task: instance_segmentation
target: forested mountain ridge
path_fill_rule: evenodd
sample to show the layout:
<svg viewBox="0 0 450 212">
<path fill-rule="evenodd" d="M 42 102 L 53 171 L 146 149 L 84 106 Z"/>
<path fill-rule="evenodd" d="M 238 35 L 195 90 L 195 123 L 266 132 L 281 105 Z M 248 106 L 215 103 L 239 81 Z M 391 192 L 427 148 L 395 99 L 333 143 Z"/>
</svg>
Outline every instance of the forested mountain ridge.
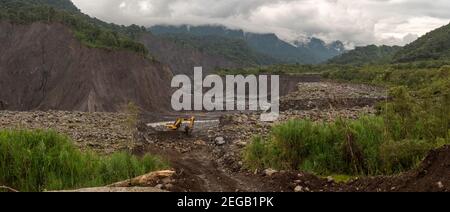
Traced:
<svg viewBox="0 0 450 212">
<path fill-rule="evenodd" d="M 217 35 L 195 36 L 187 34 L 168 34 L 164 36 L 160 36 L 160 38 L 169 40 L 173 42 L 183 48 L 193 48 L 205 53 L 213 55 L 219 55 L 241 66 L 246 67 L 262 65 L 267 65 L 272 64 L 281 63 L 281 61 L 269 56 L 255 51 L 243 40 L 224 37 Z"/>
<path fill-rule="evenodd" d="M 127 26 L 121 26 L 104 22 L 81 13 L 79 9 L 75 7 L 70 0 L 0 0 L 0 20 L 23 24 L 29 24 L 41 21 L 49 23 L 54 22 L 59 22 L 69 27 L 74 31 L 75 35 L 81 42 L 90 47 L 110 49 L 123 49 L 141 53 L 145 55 L 148 53 L 146 48 L 141 44 L 133 40 L 135 35 L 146 32 L 144 28 L 135 25 Z"/>
<path fill-rule="evenodd" d="M 335 64 L 351 64 L 355 65 L 370 64 L 404 63 L 411 63 L 424 62 L 439 61 L 444 62 L 450 60 L 450 24 L 449 24 L 429 32 L 415 41 L 403 47 L 395 46 L 379 46 L 371 45 L 363 47 L 356 47 L 355 49 L 329 60 L 328 63 Z"/>
<path fill-rule="evenodd" d="M 265 56 L 265 62 L 269 58 L 275 59 L 262 64 L 263 65 L 285 63 L 293 63 L 314 64 L 323 62 L 330 58 L 340 54 L 345 51 L 344 45 L 339 41 L 328 44 L 316 38 L 311 38 L 308 42 L 304 43 L 298 41 L 293 43 L 289 43 L 278 38 L 278 36 L 272 33 L 251 33 L 240 30 L 229 29 L 224 26 L 211 25 L 197 26 L 181 25 L 183 26 L 170 26 L 159 25 L 148 28 L 151 32 L 162 37 L 167 37 L 176 38 L 180 40 L 188 40 L 184 37 L 196 37 L 202 39 L 207 39 L 212 37 L 233 40 L 231 39 L 243 41 L 255 52 Z M 222 51 L 220 45 L 216 46 L 216 47 L 210 45 L 211 49 L 213 47 L 218 51 Z"/>
<path fill-rule="evenodd" d="M 407 45 L 400 50 L 393 58 L 393 62 L 408 62 L 424 60 L 446 60 L 450 59 L 450 24 L 448 24 L 432 31 L 426 34 L 415 41 Z"/>
<path fill-rule="evenodd" d="M 15 8 L 28 6 L 48 6 L 52 7 L 56 9 L 69 11 L 70 12 L 78 13 L 81 11 L 69 0 L 0 0 L 0 3 L 1 7 L 11 8 Z"/>
<path fill-rule="evenodd" d="M 379 64 L 390 63 L 393 56 L 402 48 L 398 46 L 387 46 L 383 45 L 383 46 L 370 45 L 363 47 L 356 47 L 355 49 L 343 54 L 329 60 L 328 63 L 333 64 L 343 64 L 341 65 L 348 64 L 358 65 L 367 64 Z"/>
</svg>

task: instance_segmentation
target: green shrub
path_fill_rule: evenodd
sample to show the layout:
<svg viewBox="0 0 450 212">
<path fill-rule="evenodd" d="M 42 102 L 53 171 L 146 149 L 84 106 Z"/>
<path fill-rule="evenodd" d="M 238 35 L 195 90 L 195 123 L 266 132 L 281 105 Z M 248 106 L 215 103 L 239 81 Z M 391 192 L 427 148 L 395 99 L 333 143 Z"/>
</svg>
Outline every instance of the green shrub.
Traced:
<svg viewBox="0 0 450 212">
<path fill-rule="evenodd" d="M 394 131 L 403 129 L 387 125 L 383 117 L 372 116 L 370 117 L 363 117 L 357 120 L 340 120 L 329 123 L 314 122 L 307 120 L 292 120 L 274 127 L 266 140 L 259 137 L 254 138 L 252 142 L 244 151 L 244 160 L 248 167 L 252 169 L 274 168 L 278 169 L 297 170 L 309 171 L 321 175 L 339 174 L 346 175 L 373 175 L 397 173 L 414 167 L 425 155 L 431 149 L 441 145 L 450 143 L 447 136 L 437 140 L 405 140 L 393 141 L 391 135 L 402 134 Z"/>
<path fill-rule="evenodd" d="M 426 155 L 434 146 L 430 143 L 425 141 L 415 140 L 404 140 L 400 141 L 391 141 L 383 143 L 380 147 L 380 157 L 383 163 L 383 173 L 391 174 L 399 172 L 410 169 L 416 166 Z"/>
<path fill-rule="evenodd" d="M 69 189 L 107 185 L 114 182 L 127 179 L 166 167 L 166 163 L 157 157 L 149 155 L 147 155 L 142 158 L 138 158 L 127 153 L 117 153 L 107 156 L 103 156 L 90 152 L 82 152 L 77 149 L 68 138 L 51 131 L 10 131 L 2 130 L 0 133 L 0 185 L 6 185 L 22 191 L 37 191 Z"/>
<path fill-rule="evenodd" d="M 265 146 L 264 140 L 260 137 L 258 136 L 253 138 L 251 143 L 248 145 L 247 149 L 248 150 L 244 152 L 244 160 L 248 162 L 246 165 L 250 168 L 257 169 L 261 169 L 267 166 L 270 166 L 270 164 L 267 164 L 267 157 L 271 155 L 272 154 L 267 154 L 267 151 L 270 149 Z"/>
</svg>

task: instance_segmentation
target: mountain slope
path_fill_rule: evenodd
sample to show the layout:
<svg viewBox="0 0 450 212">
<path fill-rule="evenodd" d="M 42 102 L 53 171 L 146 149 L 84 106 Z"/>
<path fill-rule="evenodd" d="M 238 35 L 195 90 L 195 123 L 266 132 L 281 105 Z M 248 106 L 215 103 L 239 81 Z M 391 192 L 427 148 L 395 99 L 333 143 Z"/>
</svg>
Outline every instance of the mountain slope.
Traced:
<svg viewBox="0 0 450 212">
<path fill-rule="evenodd" d="M 353 50 L 347 52 L 343 54 L 329 60 L 328 63 L 333 64 L 351 64 L 356 65 L 369 64 L 373 64 L 390 63 L 393 56 L 402 48 L 398 46 L 380 46 L 370 45 L 363 47 L 357 47 Z"/>
<path fill-rule="evenodd" d="M 253 48 L 257 51 L 261 53 L 266 54 L 273 57 L 286 63 L 294 63 L 311 64 L 319 62 L 312 53 L 302 48 L 299 48 L 279 39 L 275 34 L 266 34 L 246 33 L 244 38 L 249 44 Z"/>
<path fill-rule="evenodd" d="M 134 25 L 128 27 L 105 23 L 99 20 L 88 16 L 82 13 L 74 6 L 70 0 L 40 0 L 36 1 L 26 0 L 12 0 L 10 1 L 0 0 L 0 20 L 7 20 L 15 23 L 24 24 L 28 24 L 40 21 L 43 22 L 57 22 L 62 23 L 72 29 L 76 37 L 87 46 L 95 48 L 101 48 L 113 50 L 116 49 L 130 50 L 144 55 L 148 53 L 146 48 L 141 44 L 134 41 L 134 35 L 145 32 L 145 29 Z"/>
<path fill-rule="evenodd" d="M 244 40 L 240 39 L 236 39 L 215 35 L 195 36 L 187 34 L 168 34 L 164 36 L 159 36 L 163 39 L 170 40 L 175 43 L 179 46 L 185 48 L 193 48 L 210 55 L 216 55 L 221 56 L 241 66 L 249 67 L 247 66 L 266 65 L 275 63 L 279 63 L 280 61 L 263 54 L 257 52 L 252 49 Z"/>
<path fill-rule="evenodd" d="M 183 47 L 168 39 L 163 39 L 155 36 L 149 33 L 142 33 L 137 40 L 143 44 L 150 51 L 150 55 L 159 61 L 169 65 L 174 75 L 183 74 L 192 75 L 194 67 L 201 66 L 205 74 L 211 73 L 220 68 L 236 68 L 241 66 L 222 56 L 218 55 L 209 54 L 202 52 L 197 49 L 187 46 Z"/>
<path fill-rule="evenodd" d="M 315 56 L 317 60 L 322 62 L 342 54 L 342 53 L 346 52 L 345 46 L 342 42 L 338 41 L 333 42 L 329 44 L 327 44 L 323 41 L 319 39 L 315 38 L 311 38 L 308 42 L 294 42 L 297 47 L 302 47 L 308 49 L 312 52 Z"/>
<path fill-rule="evenodd" d="M 417 40 L 406 46 L 399 51 L 394 57 L 394 62 L 410 62 L 420 60 L 440 60 L 450 59 L 450 24 L 432 31 L 421 37 Z"/>
<path fill-rule="evenodd" d="M 76 13 L 81 11 L 69 0 L 0 0 L 0 5 L 10 7 L 15 7 L 36 6 L 48 6 L 52 7 L 56 9 L 63 10 Z"/>
<path fill-rule="evenodd" d="M 15 23 L 28 24 L 38 21 L 42 21 L 50 23 L 57 22 L 62 23 L 72 29 L 76 37 L 85 45 L 94 48 L 98 48 L 110 50 L 130 50 L 145 55 L 149 55 L 156 59 L 169 65 L 175 74 L 192 74 L 194 66 L 203 66 L 205 71 L 209 73 L 213 71 L 217 68 L 226 68 L 239 67 L 236 63 L 220 55 L 213 54 L 209 52 L 202 52 L 197 49 L 181 47 L 169 40 L 157 38 L 148 33 L 146 29 L 137 25 L 123 26 L 104 22 L 98 19 L 90 17 L 82 13 L 74 6 L 70 0 L 41 0 L 37 1 L 27 0 L 14 0 L 10 1 L 0 0 L 5 4 L 0 4 L 0 20 L 7 20 Z"/>
<path fill-rule="evenodd" d="M 206 26 L 194 27 L 182 26 L 178 27 L 166 26 L 155 26 L 148 29 L 153 33 L 163 40 L 170 40 L 182 48 L 193 48 L 205 54 L 220 56 L 229 60 L 241 67 L 272 64 L 277 63 L 281 63 L 281 61 L 267 55 L 254 50 L 243 38 L 244 33 L 242 31 L 234 30 L 229 30 L 220 26 L 214 27 Z"/>
<path fill-rule="evenodd" d="M 43 0 L 37 1 L 21 0 L 1 1 L 0 7 L 0 110 L 48 110 L 109 111 L 121 111 L 127 103 L 133 102 L 146 111 L 163 111 L 170 108 L 170 82 L 172 74 L 168 66 L 147 57 L 147 49 L 141 44 L 132 40 L 133 36 L 146 31 L 137 26 L 125 27 L 106 23 L 83 14 L 68 0 Z"/>
<path fill-rule="evenodd" d="M 0 26 L 0 76 L 0 100 L 4 108 L 10 110 L 46 110 L 50 109 L 61 110 L 96 111 L 119 111 L 129 102 L 134 102 L 145 110 L 150 111 L 160 111 L 164 108 L 169 108 L 170 85 L 171 73 L 168 67 L 157 62 L 151 61 L 140 55 L 129 51 L 112 51 L 88 48 L 79 42 L 68 27 L 61 24 L 34 23 L 29 25 L 19 25 L 1 21 Z"/>
<path fill-rule="evenodd" d="M 311 39 L 311 42 L 305 44 L 297 42 L 298 45 L 291 44 L 280 39 L 274 34 L 268 34 L 248 33 L 241 30 L 232 30 L 222 26 L 213 26 L 209 25 L 201 26 L 190 26 L 186 25 L 178 26 L 164 26 L 160 25 L 149 28 L 151 32 L 157 35 L 169 37 L 177 37 L 181 40 L 187 40 L 182 38 L 184 36 L 193 36 L 202 39 L 211 36 L 244 41 L 253 51 L 266 56 L 263 60 L 266 63 L 263 65 L 281 63 L 308 63 L 310 64 L 319 63 L 342 53 L 343 45 L 341 42 L 336 42 L 331 45 L 327 45 L 318 39 Z M 215 50 L 220 52 L 222 47 L 218 45 Z M 337 48 L 340 43 L 342 48 Z M 268 60 L 268 58 L 273 58 L 273 61 Z"/>
</svg>

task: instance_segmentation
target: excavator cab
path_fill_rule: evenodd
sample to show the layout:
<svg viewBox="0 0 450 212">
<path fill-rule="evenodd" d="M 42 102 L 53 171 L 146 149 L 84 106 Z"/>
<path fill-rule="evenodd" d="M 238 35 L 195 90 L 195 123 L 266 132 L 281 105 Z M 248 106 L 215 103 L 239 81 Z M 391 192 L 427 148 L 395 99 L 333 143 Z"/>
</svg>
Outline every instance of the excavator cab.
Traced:
<svg viewBox="0 0 450 212">
<path fill-rule="evenodd" d="M 167 129 L 174 131 L 176 131 L 183 127 L 184 125 L 184 130 L 186 134 L 188 134 L 192 133 L 194 127 L 195 121 L 195 117 L 190 117 L 192 118 L 177 118 L 177 120 L 172 124 L 170 124 L 166 125 Z"/>
</svg>

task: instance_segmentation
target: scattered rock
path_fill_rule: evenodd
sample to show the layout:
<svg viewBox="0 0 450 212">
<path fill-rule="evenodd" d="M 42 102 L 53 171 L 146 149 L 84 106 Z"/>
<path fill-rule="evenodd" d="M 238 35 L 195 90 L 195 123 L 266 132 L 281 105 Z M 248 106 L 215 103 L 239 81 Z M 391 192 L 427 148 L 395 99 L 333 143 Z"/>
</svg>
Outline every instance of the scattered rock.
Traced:
<svg viewBox="0 0 450 212">
<path fill-rule="evenodd" d="M 218 137 L 215 139 L 215 143 L 220 146 L 221 145 L 227 144 L 226 143 L 226 142 L 224 138 L 222 137 Z"/>
<path fill-rule="evenodd" d="M 263 171 L 264 175 L 269 176 L 269 177 L 277 173 L 278 173 L 278 171 L 270 168 Z"/>
<path fill-rule="evenodd" d="M 164 178 L 160 181 L 164 184 L 168 184 L 172 182 L 172 179 L 169 177 L 165 177 L 167 178 Z"/>
<path fill-rule="evenodd" d="M 234 142 L 237 146 L 243 148 L 247 146 L 247 142 L 240 140 L 238 140 Z"/>
<path fill-rule="evenodd" d="M 444 188 L 444 186 L 442 182 L 440 180 L 437 184 L 438 188 L 440 189 Z"/>
<path fill-rule="evenodd" d="M 164 187 L 166 190 L 170 190 L 173 189 L 174 186 L 173 185 L 169 183 L 169 184 L 164 185 Z"/>
<path fill-rule="evenodd" d="M 333 183 L 334 182 L 334 178 L 330 176 L 327 177 L 327 182 L 329 183 Z"/>
<path fill-rule="evenodd" d="M 294 190 L 294 192 L 303 192 L 303 187 L 301 186 L 296 186 Z"/>
<path fill-rule="evenodd" d="M 127 121 L 127 115 L 123 113 L 112 113 L 96 112 L 92 113 L 67 111 L 25 111 L 21 112 L 11 111 L 0 111 L 0 127 L 5 129 L 12 128 L 19 126 L 24 129 L 51 129 L 61 134 L 67 135 L 74 141 L 76 146 L 83 150 L 88 149 L 103 153 L 109 153 L 124 149 L 131 145 L 133 148 L 137 142 L 129 142 L 134 140 L 133 131 L 128 128 Z"/>
<path fill-rule="evenodd" d="M 194 142 L 195 145 L 204 146 L 206 145 L 206 142 L 202 140 L 198 140 Z"/>
</svg>

